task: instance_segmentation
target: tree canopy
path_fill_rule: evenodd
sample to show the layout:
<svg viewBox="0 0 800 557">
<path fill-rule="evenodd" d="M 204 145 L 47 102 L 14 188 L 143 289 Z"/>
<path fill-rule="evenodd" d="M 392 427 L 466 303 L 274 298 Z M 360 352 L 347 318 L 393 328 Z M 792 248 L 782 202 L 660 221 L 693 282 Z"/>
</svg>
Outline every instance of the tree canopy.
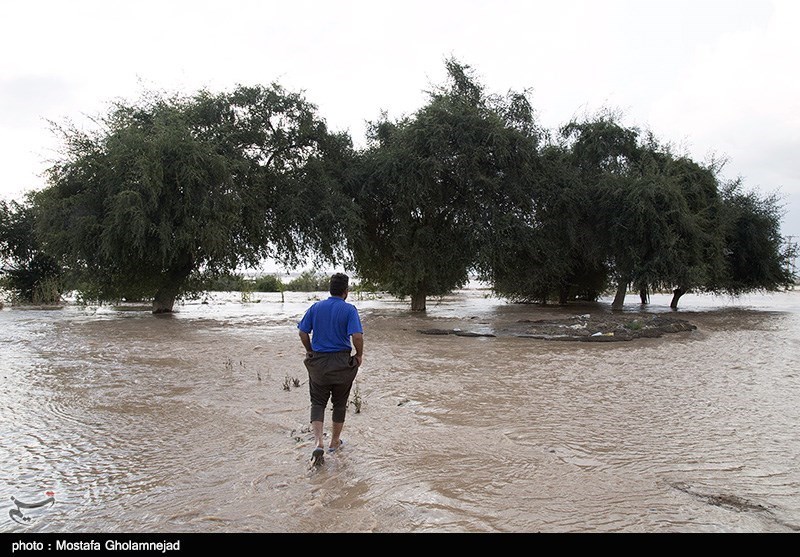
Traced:
<svg viewBox="0 0 800 557">
<path fill-rule="evenodd" d="M 534 152 L 536 138 L 530 105 L 524 95 L 512 93 L 506 97 L 488 96 L 467 66 L 448 60 L 448 84 L 431 91 L 429 102 L 412 116 L 393 121 L 384 118 L 371 125 L 370 145 L 360 156 L 348 188 L 359 212 L 348 239 L 353 266 L 361 278 L 384 286 L 392 294 L 412 297 L 412 310 L 425 311 L 427 296 L 443 295 L 465 284 L 470 270 L 478 267 L 482 252 L 492 245 L 491 239 L 506 219 L 517 213 L 527 213 L 525 196 L 519 195 L 521 185 L 530 179 L 530 155 Z"/>
<path fill-rule="evenodd" d="M 736 295 L 755 290 L 775 290 L 791 285 L 794 279 L 791 272 L 789 263 L 797 254 L 792 251 L 793 247 L 784 244 L 780 234 L 780 223 L 781 209 L 780 200 L 775 196 L 761 196 L 755 192 L 744 190 L 741 178 L 724 185 L 721 191 L 722 203 L 720 222 L 723 245 L 724 270 L 714 289 Z"/>
<path fill-rule="evenodd" d="M 338 220 L 320 208 L 337 192 L 336 176 L 327 174 L 331 161 L 345 157 L 350 139 L 329 133 L 323 120 L 303 97 L 274 85 L 267 87 L 239 87 L 230 93 L 214 94 L 202 91 L 191 97 L 151 94 L 136 103 L 117 103 L 109 113 L 98 120 L 99 129 L 89 134 L 72 126 L 58 128 L 64 140 L 64 157 L 49 170 L 49 187 L 36 195 L 39 231 L 45 249 L 61 258 L 65 264 L 81 273 L 84 289 L 100 298 L 153 298 L 154 312 L 171 312 L 175 299 L 191 288 L 191 278 L 199 273 L 216 273 L 232 270 L 241 265 L 254 265 L 269 255 L 291 264 L 313 250 L 330 255 Z"/>
<path fill-rule="evenodd" d="M 608 112 L 569 122 L 552 135 L 539 127 L 527 92 L 489 93 L 469 66 L 449 58 L 445 83 L 433 86 L 424 105 L 414 113 L 394 120 L 385 114 L 369 125 L 367 147 L 355 150 L 347 134 L 332 133 L 307 99 L 278 85 L 238 87 L 227 93 L 198 92 L 190 96 L 149 93 L 136 102 L 117 101 L 89 132 L 72 125 L 55 126 L 63 141 L 63 156 L 48 170 L 48 186 L 23 204 L 0 204 L 0 255 L 21 299 L 43 298 L 45 290 L 60 292 L 62 269 L 88 299 L 152 299 L 154 312 L 171 312 L 176 298 L 269 257 L 293 268 L 311 257 L 353 269 L 361 280 L 411 300 L 411 310 L 426 310 L 426 297 L 443 295 L 464 285 L 473 274 L 490 283 L 498 295 L 522 302 L 597 298 L 616 284 L 613 309 L 621 309 L 629 288 L 638 288 L 643 304 L 651 291 L 673 290 L 673 309 L 686 291 L 740 293 L 786 287 L 793 279 L 779 233 L 781 209 L 778 198 L 747 191 L 740 180 L 723 183 L 718 164 L 700 164 Z"/>
<path fill-rule="evenodd" d="M 497 293 L 521 301 L 542 301 L 557 298 L 562 304 L 575 297 L 596 299 L 612 281 L 618 285 L 612 308 L 621 309 L 629 286 L 636 285 L 645 303 L 650 290 L 672 290 L 674 309 L 681 295 L 691 290 L 736 293 L 756 289 L 771 290 L 789 285 L 786 257 L 780 250 L 779 211 L 775 198 L 760 198 L 756 193 L 742 194 L 740 186 L 722 187 L 716 167 L 700 165 L 686 156 L 677 156 L 651 134 L 623 126 L 614 114 L 602 113 L 595 117 L 571 122 L 562 128 L 559 140 L 538 150 L 538 178 L 531 183 L 532 211 L 528 219 L 516 219 L 507 237 L 511 239 L 493 261 L 489 275 Z"/>
<path fill-rule="evenodd" d="M 41 250 L 35 235 L 35 215 L 30 200 L 20 203 L 12 200 L 10 203 L 0 202 L 0 275 L 5 275 L 7 287 L 16 298 L 24 302 L 39 304 L 52 304 L 59 301 L 62 293 L 62 270 L 53 258 Z"/>
</svg>

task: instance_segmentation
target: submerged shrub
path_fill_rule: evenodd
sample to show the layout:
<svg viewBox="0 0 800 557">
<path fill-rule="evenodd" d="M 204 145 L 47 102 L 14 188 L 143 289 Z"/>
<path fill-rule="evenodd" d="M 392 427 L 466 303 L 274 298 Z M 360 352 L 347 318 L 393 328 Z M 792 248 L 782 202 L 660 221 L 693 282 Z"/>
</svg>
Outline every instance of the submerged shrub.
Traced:
<svg viewBox="0 0 800 557">
<path fill-rule="evenodd" d="M 296 278 L 289 282 L 285 289 L 297 292 L 309 292 L 328 291 L 330 284 L 330 277 L 324 274 L 311 270 L 307 270 L 302 273 Z"/>
<path fill-rule="evenodd" d="M 254 284 L 254 290 L 260 292 L 280 292 L 285 288 L 280 278 L 275 275 L 266 275 L 257 279 Z"/>
</svg>

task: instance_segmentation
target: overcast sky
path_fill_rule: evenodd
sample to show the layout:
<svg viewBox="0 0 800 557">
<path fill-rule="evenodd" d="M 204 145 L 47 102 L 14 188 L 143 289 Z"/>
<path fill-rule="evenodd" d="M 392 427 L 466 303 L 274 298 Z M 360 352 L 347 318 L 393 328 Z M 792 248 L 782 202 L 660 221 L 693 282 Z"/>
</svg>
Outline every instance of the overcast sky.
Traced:
<svg viewBox="0 0 800 557">
<path fill-rule="evenodd" d="M 41 176 L 57 145 L 46 121 L 82 120 L 86 115 L 101 114 L 115 97 L 136 98 L 144 87 L 189 93 L 203 87 L 218 91 L 242 84 L 278 82 L 290 89 L 304 91 L 333 129 L 348 130 L 357 144 L 363 143 L 364 123 L 386 110 L 392 118 L 414 111 L 425 102 L 424 89 L 444 79 L 444 58 L 452 56 L 473 67 L 491 92 L 530 88 L 541 124 L 550 129 L 606 106 L 624 112 L 626 124 L 651 129 L 661 140 L 672 142 L 701 162 L 710 156 L 727 157 L 726 177 L 742 176 L 749 187 L 782 195 L 788 207 L 782 232 L 800 237 L 800 2 L 793 0 L 554 0 L 295 1 L 111 0 L 0 0 L 3 28 L 0 37 L 0 198 L 10 199 L 45 185 Z"/>
</svg>

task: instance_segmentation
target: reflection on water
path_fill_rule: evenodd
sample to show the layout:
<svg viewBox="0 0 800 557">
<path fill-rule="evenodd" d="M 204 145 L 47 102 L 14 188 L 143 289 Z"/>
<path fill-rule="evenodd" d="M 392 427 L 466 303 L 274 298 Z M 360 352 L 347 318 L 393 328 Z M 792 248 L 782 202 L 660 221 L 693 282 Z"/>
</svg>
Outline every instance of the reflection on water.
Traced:
<svg viewBox="0 0 800 557">
<path fill-rule="evenodd" d="M 258 303 L 243 304 L 233 295 L 182 305 L 178 316 L 154 317 L 147 312 L 71 306 L 57 311 L 0 310 L 0 490 L 2 531 L 404 531 L 790 531 L 800 529 L 800 361 L 800 292 L 737 300 L 684 296 L 680 316 L 699 326 L 696 331 L 622 343 L 564 343 L 510 337 L 482 338 L 419 335 L 418 328 L 458 328 L 469 331 L 501 331 L 519 321 L 610 311 L 608 302 L 566 308 L 511 305 L 471 289 L 431 304 L 427 316 L 411 315 L 406 304 L 392 299 L 352 300 L 361 311 L 366 333 L 366 358 L 358 380 L 364 409 L 347 417 L 345 449 L 316 470 L 309 469 L 308 394 L 295 323 L 310 302 L 307 294 L 257 295 Z M 56 505 L 38 511 L 27 525 L 10 520 L 11 499 L 39 501 L 47 491 L 55 492 Z M 669 297 L 654 296 L 648 311 L 668 312 Z M 299 378 L 301 387 L 283 390 L 285 378 Z M 628 312 L 641 311 L 631 297 Z"/>
</svg>

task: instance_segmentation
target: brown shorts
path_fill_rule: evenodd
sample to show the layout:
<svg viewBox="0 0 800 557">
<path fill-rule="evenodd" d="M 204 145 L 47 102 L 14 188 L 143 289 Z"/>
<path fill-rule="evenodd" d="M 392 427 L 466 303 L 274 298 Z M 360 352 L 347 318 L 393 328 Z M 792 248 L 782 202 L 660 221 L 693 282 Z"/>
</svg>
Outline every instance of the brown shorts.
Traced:
<svg viewBox="0 0 800 557">
<path fill-rule="evenodd" d="M 344 423 L 349 394 L 354 380 L 358 371 L 358 363 L 355 357 L 348 351 L 330 353 L 312 352 L 305 358 L 304 363 L 308 371 L 309 379 L 309 388 L 311 403 L 311 421 L 324 421 L 324 413 L 330 397 L 333 407 L 332 418 L 334 422 Z"/>
</svg>

